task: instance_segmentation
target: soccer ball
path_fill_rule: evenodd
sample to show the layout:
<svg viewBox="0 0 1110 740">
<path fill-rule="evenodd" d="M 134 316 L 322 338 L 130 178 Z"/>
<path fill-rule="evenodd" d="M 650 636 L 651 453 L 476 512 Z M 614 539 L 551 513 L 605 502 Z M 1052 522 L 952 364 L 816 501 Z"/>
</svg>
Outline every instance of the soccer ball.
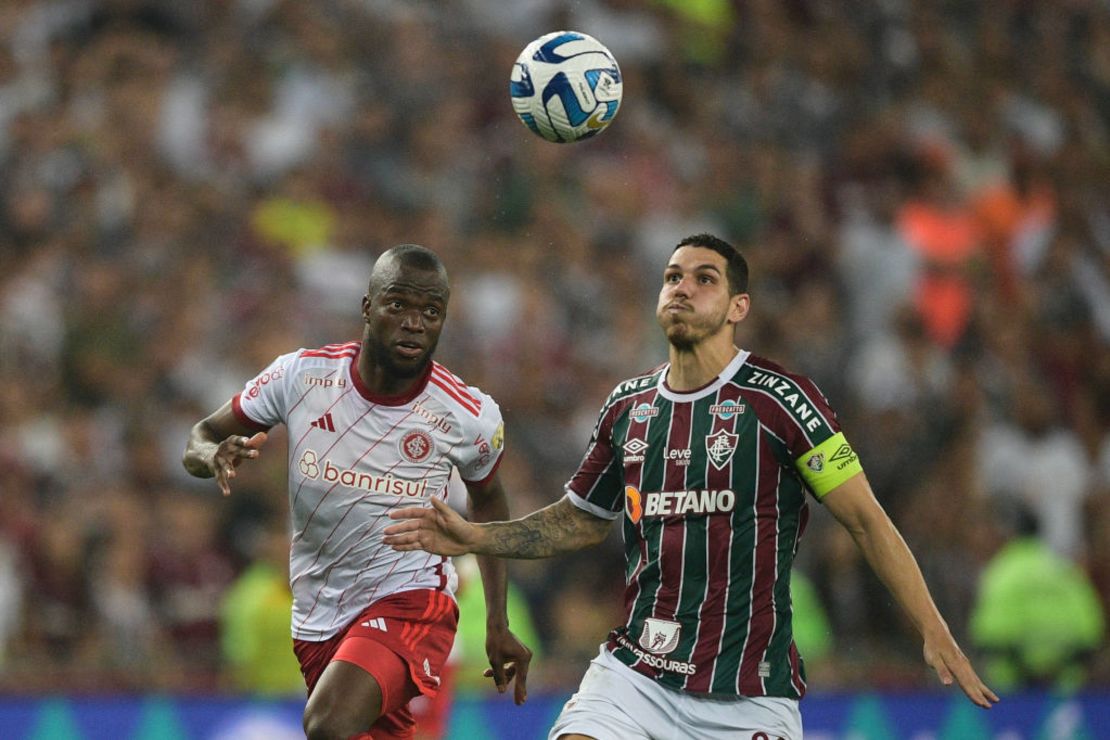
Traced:
<svg viewBox="0 0 1110 740">
<path fill-rule="evenodd" d="M 533 132 L 551 142 L 570 143 L 593 137 L 605 129 L 617 114 L 622 98 L 622 78 L 617 62 L 607 48 L 589 35 L 571 31 L 557 31 L 540 37 L 526 46 L 515 62 L 510 81 L 510 93 L 514 110 L 521 121 Z"/>
</svg>

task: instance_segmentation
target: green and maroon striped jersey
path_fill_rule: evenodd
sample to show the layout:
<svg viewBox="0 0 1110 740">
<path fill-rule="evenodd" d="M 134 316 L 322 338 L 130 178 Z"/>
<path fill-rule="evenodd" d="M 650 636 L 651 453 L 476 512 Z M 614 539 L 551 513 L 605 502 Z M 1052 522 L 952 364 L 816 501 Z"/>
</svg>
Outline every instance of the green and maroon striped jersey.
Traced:
<svg viewBox="0 0 1110 740">
<path fill-rule="evenodd" d="M 789 574 L 808 515 L 806 491 L 818 498 L 861 470 L 858 458 L 845 440 L 827 400 L 809 379 L 789 373 L 770 361 L 742 351 L 712 383 L 698 390 L 678 393 L 665 384 L 667 366 L 621 383 L 606 400 L 583 462 L 567 486 L 569 499 L 579 507 L 608 519 L 622 518 L 626 563 L 625 622 L 610 633 L 608 647 L 620 661 L 670 687 L 697 693 L 801 698 L 805 691 L 805 670 L 793 641 Z"/>
</svg>

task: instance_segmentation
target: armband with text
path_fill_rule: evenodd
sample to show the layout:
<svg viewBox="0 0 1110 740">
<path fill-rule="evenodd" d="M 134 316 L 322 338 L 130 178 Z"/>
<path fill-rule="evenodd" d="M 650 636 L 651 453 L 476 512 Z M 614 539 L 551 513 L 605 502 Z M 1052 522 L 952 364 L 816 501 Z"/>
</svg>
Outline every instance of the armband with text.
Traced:
<svg viewBox="0 0 1110 740">
<path fill-rule="evenodd" d="M 819 499 L 857 473 L 862 472 L 862 467 L 857 454 L 846 440 L 843 432 L 839 432 L 802 455 L 795 460 L 796 467 L 806 482 Z"/>
</svg>

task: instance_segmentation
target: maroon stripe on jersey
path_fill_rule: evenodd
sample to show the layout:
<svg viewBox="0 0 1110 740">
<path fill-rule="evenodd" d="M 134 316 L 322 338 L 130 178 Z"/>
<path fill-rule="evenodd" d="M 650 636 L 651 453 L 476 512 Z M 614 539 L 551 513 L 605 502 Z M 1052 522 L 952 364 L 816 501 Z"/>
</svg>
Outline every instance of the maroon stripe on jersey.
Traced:
<svg viewBox="0 0 1110 740">
<path fill-rule="evenodd" d="M 658 392 L 654 387 L 645 391 L 622 398 L 605 409 L 597 425 L 596 438 L 588 449 L 567 487 L 581 498 L 588 499 L 598 482 L 618 455 L 613 448 L 612 432 L 615 421 L 622 412 L 634 404 L 646 403 L 653 404 Z M 629 423 L 628 439 L 634 438 L 645 440 L 651 422 L 650 418 L 642 422 Z M 640 482 L 639 477 L 642 465 L 634 462 L 634 474 L 626 474 L 626 484 L 639 488 Z"/>
<path fill-rule="evenodd" d="M 352 468 L 360 462 L 394 430 L 415 413 L 411 410 L 375 440 L 350 466 Z M 295 542 L 299 540 L 324 501 L 339 484 L 337 480 L 325 493 L 304 523 L 300 532 L 294 534 L 293 541 Z M 342 432 L 336 435 L 336 439 L 329 448 L 320 455 L 321 459 L 326 456 L 355 425 L 371 412 L 372 406 Z M 304 481 L 302 479 L 302 484 L 298 486 L 297 492 L 293 500 L 295 504 Z"/>
<path fill-rule="evenodd" d="M 474 396 L 463 381 L 448 370 L 442 365 L 433 361 L 432 366 L 432 374 L 452 386 L 461 396 L 480 410 L 482 403 L 480 398 Z"/>
<path fill-rule="evenodd" d="M 632 617 L 633 608 L 639 596 L 639 577 L 648 560 L 647 542 L 643 535 L 642 522 L 638 520 L 633 522 L 637 528 L 639 544 L 639 558 L 635 569 L 625 589 L 624 602 L 627 626 Z M 628 497 L 627 488 L 631 487 L 638 491 L 642 491 L 643 469 L 643 460 L 639 462 L 629 462 L 624 465 L 624 479 L 626 487 L 625 498 L 626 516 L 628 508 Z M 653 417 L 648 417 L 644 422 L 629 423 L 625 444 L 632 440 L 637 440 L 646 444 Z M 658 393 L 657 388 L 652 387 L 649 391 L 629 397 L 629 405 L 639 405 L 642 401 L 653 405 Z M 638 503 L 642 510 L 643 503 L 642 496 Z"/>
<path fill-rule="evenodd" d="M 709 517 L 707 532 L 707 589 L 700 608 L 697 640 L 690 661 L 698 666 L 698 673 L 687 678 L 685 689 L 697 692 L 710 692 L 717 665 L 710 671 L 705 668 L 719 656 L 724 630 L 731 575 L 732 518 L 729 513 Z M 705 473 L 706 489 L 719 490 L 732 487 L 732 459 L 720 470 L 707 459 Z M 721 431 L 734 432 L 741 417 L 735 414 L 727 420 L 715 415 L 709 437 Z M 727 400 L 738 401 L 741 396 L 740 389 L 732 384 L 727 384 L 718 391 L 714 404 L 720 404 Z"/>
<path fill-rule="evenodd" d="M 662 521 L 663 530 L 659 556 L 660 584 L 653 609 L 653 616 L 664 619 L 672 619 L 677 609 L 682 586 L 685 554 L 685 536 L 686 530 L 684 516 L 664 517 Z M 681 455 L 683 450 L 689 451 L 693 403 L 688 402 L 673 402 L 665 456 L 675 452 Z M 688 467 L 678 464 L 684 460 L 680 459 L 667 459 L 664 466 L 664 491 L 685 490 Z"/>
<path fill-rule="evenodd" d="M 300 357 L 323 357 L 335 359 L 352 356 L 358 352 L 361 343 L 355 341 L 345 343 L 325 345 L 317 349 L 305 350 L 300 353 Z"/>
<path fill-rule="evenodd" d="M 334 352 L 320 351 L 305 351 L 301 353 L 300 357 L 339 359 L 356 356 L 357 352 L 353 350 L 340 352 Z"/>
<path fill-rule="evenodd" d="M 364 574 L 372 567 L 377 556 L 386 546 L 384 542 L 379 544 L 378 549 L 367 559 L 366 564 L 359 572 L 348 587 L 341 592 L 336 604 L 336 613 L 343 603 L 350 586 L 360 583 Z M 439 581 L 436 590 L 443 590 L 446 586 L 446 577 L 442 569 L 445 558 L 434 555 L 428 555 L 427 562 L 439 557 L 439 563 L 435 566 Z M 378 586 L 392 575 L 397 566 L 402 560 L 396 558 L 388 571 L 380 579 L 368 596 L 368 601 L 372 602 L 377 593 Z M 402 505 L 407 506 L 412 502 L 402 500 L 394 503 L 382 516 L 383 527 L 391 523 L 388 517 L 388 512 Z M 364 539 L 372 534 L 372 530 L 368 530 L 366 535 L 348 549 L 338 560 L 344 559 L 348 553 L 360 544 Z M 446 502 L 449 488 L 445 486 L 442 491 L 431 494 L 439 497 Z M 425 475 L 420 480 L 425 480 L 435 467 L 430 465 L 425 468 Z M 413 572 L 412 580 L 416 580 L 422 573 L 421 569 Z M 444 452 L 442 456 L 449 456 L 455 447 L 454 444 Z M 371 494 L 367 493 L 360 497 L 354 505 L 368 498 Z M 387 472 L 391 472 L 400 463 L 399 459 Z"/>
<path fill-rule="evenodd" d="M 241 405 L 241 392 L 232 397 L 231 403 L 233 414 L 239 422 L 249 429 L 256 432 L 267 432 L 271 427 L 261 424 L 247 416 Z"/>
<path fill-rule="evenodd" d="M 749 631 L 740 665 L 738 693 L 749 696 L 764 696 L 763 679 L 759 676 L 758 664 L 764 658 L 775 627 L 774 587 L 777 575 L 778 505 L 778 488 L 781 476 L 781 469 L 769 445 L 763 442 L 761 434 L 758 438 L 760 475 L 755 500 L 756 537 Z M 777 471 L 774 476 L 762 472 L 771 470 Z"/>
<path fill-rule="evenodd" d="M 450 384 L 444 380 L 438 375 L 433 373 L 428 382 L 438 387 L 459 404 L 464 409 L 477 418 L 480 414 L 480 408 L 475 401 L 469 400 L 461 394 Z"/>
<path fill-rule="evenodd" d="M 294 462 L 297 458 L 297 454 L 302 444 L 314 428 L 319 428 L 311 422 L 298 439 L 290 446 L 289 459 L 290 475 L 294 469 Z M 325 409 L 324 416 L 326 416 L 331 427 L 329 431 L 336 431 L 332 422 L 330 412 L 351 392 L 350 388 L 342 393 Z M 287 414 L 287 418 L 296 407 L 300 405 L 311 391 L 321 386 L 313 385 L 308 388 Z M 296 494 L 299 494 L 301 486 L 303 486 L 304 478 L 297 489 Z M 330 378 L 337 371 L 333 371 L 324 378 Z M 293 500 L 296 501 L 296 495 Z"/>
<path fill-rule="evenodd" d="M 327 585 L 335 566 L 345 561 L 350 552 L 360 545 L 364 538 L 360 538 L 342 553 L 334 558 L 327 568 L 324 581 L 317 593 L 312 606 L 301 621 L 300 626 L 307 624 L 319 603 L 320 597 Z M 307 575 L 309 570 L 318 562 L 327 544 L 345 518 L 354 510 L 358 503 L 371 494 L 365 494 L 351 504 L 329 534 L 316 548 L 316 556 L 310 566 L 295 577 L 291 579 L 290 584 L 291 588 L 303 577 Z M 356 585 L 361 580 L 361 576 L 370 565 L 366 565 L 360 572 L 341 593 L 336 603 L 336 615 L 350 587 Z M 339 485 L 337 481 L 325 494 L 320 503 Z M 295 542 L 307 528 L 308 519 L 304 528 L 292 538 Z M 389 473 L 400 464 L 399 458 L 385 473 Z M 373 444 L 359 459 L 359 461 L 374 448 Z M 368 602 L 372 603 L 375 590 L 368 598 Z M 319 508 L 319 503 L 310 516 L 309 521 Z M 367 562 L 372 562 L 374 557 L 370 557 Z M 393 567 L 395 568 L 398 561 L 395 561 Z"/>
</svg>

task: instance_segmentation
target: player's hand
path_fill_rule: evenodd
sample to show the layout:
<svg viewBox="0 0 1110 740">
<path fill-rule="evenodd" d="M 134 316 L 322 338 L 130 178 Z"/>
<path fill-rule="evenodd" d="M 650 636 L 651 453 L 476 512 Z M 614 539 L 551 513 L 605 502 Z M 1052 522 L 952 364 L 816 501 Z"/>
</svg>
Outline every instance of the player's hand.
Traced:
<svg viewBox="0 0 1110 740">
<path fill-rule="evenodd" d="M 261 455 L 260 448 L 268 438 L 266 432 L 259 432 L 250 437 L 235 435 L 229 436 L 218 445 L 209 464 L 211 470 L 221 491 L 224 496 L 230 496 L 230 479 L 236 476 L 236 467 L 245 459 L 255 459 Z"/>
<path fill-rule="evenodd" d="M 927 635 L 923 647 L 924 658 L 927 664 L 933 668 L 944 685 L 949 686 L 955 681 L 974 704 L 989 709 L 999 698 L 979 677 L 964 654 L 946 629 L 944 634 L 933 637 Z"/>
<path fill-rule="evenodd" d="M 464 519 L 447 504 L 438 498 L 431 498 L 432 508 L 413 507 L 396 510 L 389 513 L 390 518 L 403 521 L 384 528 L 384 543 L 399 551 L 422 550 L 439 555 L 454 556 L 473 552 L 473 545 L 477 541 L 479 531 L 477 527 Z"/>
<path fill-rule="evenodd" d="M 504 693 L 509 682 L 515 679 L 514 690 L 514 703 L 521 706 L 527 699 L 526 681 L 530 662 L 532 658 L 532 651 L 506 628 L 487 628 L 486 649 L 491 668 L 484 670 L 484 676 L 493 679 L 499 693 Z"/>
</svg>

